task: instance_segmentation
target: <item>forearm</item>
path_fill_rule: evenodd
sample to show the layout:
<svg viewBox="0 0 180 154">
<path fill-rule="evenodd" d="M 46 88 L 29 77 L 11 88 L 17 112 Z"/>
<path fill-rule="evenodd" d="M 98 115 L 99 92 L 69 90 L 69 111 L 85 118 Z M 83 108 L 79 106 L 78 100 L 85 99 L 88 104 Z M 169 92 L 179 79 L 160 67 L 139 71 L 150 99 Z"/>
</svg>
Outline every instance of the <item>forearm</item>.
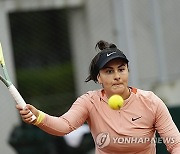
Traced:
<svg viewBox="0 0 180 154">
<path fill-rule="evenodd" d="M 46 114 L 45 117 L 41 123 L 37 125 L 39 128 L 48 133 L 54 135 L 58 136 L 62 136 L 67 134 L 77 128 L 73 126 L 64 118 L 62 117 L 57 117 L 51 116 Z"/>
<path fill-rule="evenodd" d="M 42 121 L 37 124 L 38 127 L 48 133 L 53 135 L 62 136 L 67 134 L 81 126 L 86 120 L 88 116 L 88 111 L 82 107 L 75 104 L 73 104 L 73 105 L 68 112 L 59 117 L 51 116 L 40 111 L 40 113 L 46 114 L 45 115 Z"/>
<path fill-rule="evenodd" d="M 44 118 L 38 122 L 37 126 L 41 129 L 50 134 L 58 136 L 62 136 L 67 134 L 81 126 L 86 120 L 89 114 L 88 105 L 88 104 L 92 105 L 90 104 L 92 103 L 88 103 L 88 99 L 86 99 L 80 98 L 76 100 L 71 107 L 66 113 L 59 117 L 51 116 L 47 114 L 45 114 Z M 44 112 L 39 112 L 42 113 Z M 40 119 L 42 119 L 41 117 Z"/>
</svg>

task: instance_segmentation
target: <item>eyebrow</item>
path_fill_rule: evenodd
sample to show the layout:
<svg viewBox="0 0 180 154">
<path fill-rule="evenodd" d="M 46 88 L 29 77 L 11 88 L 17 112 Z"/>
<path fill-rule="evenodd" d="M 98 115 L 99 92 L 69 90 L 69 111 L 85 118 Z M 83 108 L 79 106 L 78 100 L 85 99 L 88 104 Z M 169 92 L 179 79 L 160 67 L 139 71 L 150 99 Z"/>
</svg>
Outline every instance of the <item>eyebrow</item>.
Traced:
<svg viewBox="0 0 180 154">
<path fill-rule="evenodd" d="M 108 69 L 107 68 L 111 69 L 113 68 L 109 66 L 105 66 L 104 69 Z M 124 62 L 123 64 L 119 65 L 118 68 L 123 67 L 121 66 L 125 66 Z"/>
</svg>

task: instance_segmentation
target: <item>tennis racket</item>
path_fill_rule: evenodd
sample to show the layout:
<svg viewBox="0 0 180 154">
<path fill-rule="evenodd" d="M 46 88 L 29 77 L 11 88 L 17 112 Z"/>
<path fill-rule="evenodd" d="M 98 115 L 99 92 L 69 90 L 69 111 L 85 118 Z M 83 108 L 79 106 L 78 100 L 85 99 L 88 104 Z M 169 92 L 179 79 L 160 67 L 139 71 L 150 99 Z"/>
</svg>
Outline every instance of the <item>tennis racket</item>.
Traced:
<svg viewBox="0 0 180 154">
<path fill-rule="evenodd" d="M 12 83 L 10 79 L 6 68 L 5 61 L 3 55 L 3 53 L 1 43 L 0 44 L 0 64 L 2 68 L 2 70 L 4 77 L 0 75 L 0 79 L 6 86 L 9 90 L 9 91 L 18 105 L 19 103 L 21 107 L 24 108 L 25 108 L 26 104 L 24 100 L 16 88 Z M 33 121 L 37 118 L 36 117 L 34 114 L 32 117 L 32 121 Z"/>
</svg>

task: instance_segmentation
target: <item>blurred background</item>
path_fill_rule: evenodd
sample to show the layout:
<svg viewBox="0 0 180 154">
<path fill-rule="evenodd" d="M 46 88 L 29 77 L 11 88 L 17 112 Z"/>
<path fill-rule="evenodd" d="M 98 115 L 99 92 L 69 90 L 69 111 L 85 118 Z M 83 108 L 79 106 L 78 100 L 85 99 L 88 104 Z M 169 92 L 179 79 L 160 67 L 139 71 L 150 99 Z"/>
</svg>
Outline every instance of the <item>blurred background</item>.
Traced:
<svg viewBox="0 0 180 154">
<path fill-rule="evenodd" d="M 100 87 L 93 82 L 87 83 L 84 82 L 88 74 L 89 63 L 96 53 L 94 49 L 96 42 L 101 39 L 115 43 L 126 54 L 130 61 L 130 81 L 128 85 L 147 90 L 151 90 L 159 96 L 167 105 L 179 129 L 180 122 L 178 118 L 180 111 L 179 103 L 180 79 L 180 51 L 180 27 L 180 0 L 171 1 L 167 0 L 66 0 L 0 0 L 0 40 L 2 44 L 7 67 L 11 78 L 26 101 L 34 105 L 38 108 L 52 115 L 60 116 L 68 110 L 77 97 L 89 90 L 96 89 Z M 91 136 L 85 124 L 81 131 L 77 132 L 80 136 L 78 144 L 69 144 L 67 138 L 51 136 L 34 127 L 21 122 L 13 100 L 5 86 L 1 83 L 0 94 L 0 101 L 1 105 L 0 110 L 0 153 L 9 154 L 33 154 L 40 153 L 44 154 L 75 153 L 93 153 L 94 144 Z M 158 146 L 157 153 L 167 153 L 163 144 Z"/>
</svg>

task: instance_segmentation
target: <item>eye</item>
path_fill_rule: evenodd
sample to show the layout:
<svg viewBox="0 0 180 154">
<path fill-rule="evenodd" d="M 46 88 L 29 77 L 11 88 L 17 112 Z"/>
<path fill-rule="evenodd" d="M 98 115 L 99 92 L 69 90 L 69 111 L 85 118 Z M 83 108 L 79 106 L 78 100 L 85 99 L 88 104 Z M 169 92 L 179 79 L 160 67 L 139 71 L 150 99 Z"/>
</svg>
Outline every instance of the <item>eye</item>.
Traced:
<svg viewBox="0 0 180 154">
<path fill-rule="evenodd" d="M 120 68 L 119 71 L 122 72 L 125 70 L 124 68 Z"/>
<path fill-rule="evenodd" d="M 113 72 L 113 70 L 109 69 L 107 70 L 106 71 L 107 74 L 112 74 Z"/>
<path fill-rule="evenodd" d="M 117 70 L 119 70 L 119 72 L 124 72 L 126 70 L 125 67 L 121 67 Z"/>
</svg>

